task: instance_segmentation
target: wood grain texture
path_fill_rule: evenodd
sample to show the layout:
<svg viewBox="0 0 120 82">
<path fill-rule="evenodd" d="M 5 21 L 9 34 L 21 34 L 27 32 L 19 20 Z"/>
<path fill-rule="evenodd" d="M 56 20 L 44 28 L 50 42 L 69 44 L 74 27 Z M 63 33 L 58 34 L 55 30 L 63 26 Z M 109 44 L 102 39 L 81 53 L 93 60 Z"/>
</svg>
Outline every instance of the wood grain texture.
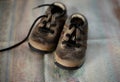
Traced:
<svg viewBox="0 0 120 82">
<path fill-rule="evenodd" d="M 27 42 L 12 50 L 0 53 L 0 82 L 120 82 L 120 28 L 120 1 L 118 0 L 60 0 L 67 6 L 68 14 L 69 15 L 73 14 L 71 13 L 79 12 L 85 15 L 88 20 L 89 27 L 88 40 L 88 46 L 86 54 L 86 60 L 84 65 L 80 69 L 73 71 L 69 71 L 61 69 L 54 65 L 54 57 L 53 53 L 49 54 L 41 54 L 37 52 L 30 50 L 28 45 Z M 46 8 L 43 8 L 35 10 L 31 9 L 38 5 L 45 3 L 51 3 L 55 1 L 60 1 L 58 0 L 0 0 L 0 49 L 1 49 L 14 44 L 22 40 L 27 34 L 30 27 L 35 19 L 39 16 L 44 14 Z"/>
</svg>

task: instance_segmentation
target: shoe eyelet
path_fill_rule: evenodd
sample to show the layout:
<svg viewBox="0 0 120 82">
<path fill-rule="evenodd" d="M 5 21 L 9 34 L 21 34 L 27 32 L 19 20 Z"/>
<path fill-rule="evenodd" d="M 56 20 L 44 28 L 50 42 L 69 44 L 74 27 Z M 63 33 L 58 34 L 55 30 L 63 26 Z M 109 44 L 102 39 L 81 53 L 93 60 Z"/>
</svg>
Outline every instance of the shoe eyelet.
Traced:
<svg viewBox="0 0 120 82">
<path fill-rule="evenodd" d="M 73 26 L 74 25 L 70 24 L 69 29 L 70 30 Z"/>
<path fill-rule="evenodd" d="M 80 41 L 82 39 L 80 38 L 76 38 L 77 41 Z"/>
<path fill-rule="evenodd" d="M 41 22 L 44 24 L 45 24 L 48 22 L 46 21 Z"/>
<path fill-rule="evenodd" d="M 55 33 L 52 29 L 51 32 L 53 35 Z"/>
<path fill-rule="evenodd" d="M 56 26 L 58 24 L 54 23 L 52 24 L 50 25 L 52 26 Z"/>
<path fill-rule="evenodd" d="M 66 34 L 66 37 L 70 37 L 70 34 Z"/>
<path fill-rule="evenodd" d="M 64 44 L 68 41 L 62 41 L 62 44 Z"/>
<path fill-rule="evenodd" d="M 77 43 L 76 48 L 80 48 L 80 46 L 82 45 L 78 44 Z"/>
</svg>

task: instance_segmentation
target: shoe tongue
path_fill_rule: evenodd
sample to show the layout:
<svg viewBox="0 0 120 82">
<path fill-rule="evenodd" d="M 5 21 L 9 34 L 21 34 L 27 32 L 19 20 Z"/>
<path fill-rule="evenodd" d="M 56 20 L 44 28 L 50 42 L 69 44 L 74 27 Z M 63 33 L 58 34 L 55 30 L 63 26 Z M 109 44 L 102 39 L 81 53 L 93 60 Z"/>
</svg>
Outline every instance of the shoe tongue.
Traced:
<svg viewBox="0 0 120 82">
<path fill-rule="evenodd" d="M 55 16 L 56 18 L 59 17 L 63 16 L 64 15 L 66 11 L 64 5 L 63 5 L 59 3 L 57 4 L 53 4 L 53 6 L 51 6 L 51 14 Z M 58 6 L 58 4 L 59 4 L 59 5 Z"/>
<path fill-rule="evenodd" d="M 77 17 L 75 17 L 71 19 L 70 23 L 76 27 L 83 26 L 84 25 L 84 21 L 81 19 Z"/>
<path fill-rule="evenodd" d="M 65 10 L 65 7 L 62 3 L 56 2 L 55 1 L 54 5 L 59 7 L 64 10 Z"/>
<path fill-rule="evenodd" d="M 59 14 L 63 12 L 63 9 L 58 6 L 53 6 L 51 10 L 51 13 L 54 14 L 58 13 Z"/>
</svg>

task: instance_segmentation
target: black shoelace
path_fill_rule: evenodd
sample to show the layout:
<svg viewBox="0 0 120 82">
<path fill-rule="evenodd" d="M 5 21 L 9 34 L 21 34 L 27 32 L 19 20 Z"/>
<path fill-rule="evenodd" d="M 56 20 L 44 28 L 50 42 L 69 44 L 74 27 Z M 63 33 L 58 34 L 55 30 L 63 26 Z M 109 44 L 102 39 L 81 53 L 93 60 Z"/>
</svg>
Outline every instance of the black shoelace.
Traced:
<svg viewBox="0 0 120 82">
<path fill-rule="evenodd" d="M 5 51 L 10 50 L 20 45 L 26 41 L 27 41 L 28 37 L 30 36 L 31 32 L 37 21 L 43 17 L 47 17 L 47 15 L 41 15 L 43 16 L 39 16 L 33 23 L 26 37 L 21 41 L 9 47 L 2 49 L 0 49 L 0 53 L 1 52 Z M 34 9 L 39 8 L 45 6 L 55 6 L 52 4 L 42 4 L 44 5 L 40 5 L 34 8 Z M 52 33 L 54 32 L 48 28 L 43 28 L 42 32 L 43 31 L 47 31 L 46 30 L 51 32 Z M 64 13 L 60 15 L 60 16 L 64 15 L 65 11 Z M 47 22 L 46 21 L 46 23 L 47 23 Z M 46 24 L 45 23 L 45 25 L 46 25 Z M 44 25 L 44 27 L 45 27 L 45 26 Z"/>
<path fill-rule="evenodd" d="M 66 35 L 68 38 L 68 40 L 64 40 L 62 43 L 67 45 L 69 47 L 75 47 L 79 48 L 81 45 L 82 44 L 76 43 L 76 40 L 82 40 L 80 38 L 76 38 L 77 34 L 76 36 L 77 28 L 83 35 L 84 33 L 82 27 L 78 24 L 71 24 L 69 28 L 69 29 L 74 28 L 76 29 L 71 33 L 73 34 L 66 34 Z M 73 38 L 74 38 L 74 39 L 73 40 Z"/>
<path fill-rule="evenodd" d="M 23 40 L 18 43 L 14 44 L 14 45 L 7 48 L 1 49 L 0 48 L 0 52 L 1 52 L 12 49 L 20 45 L 26 41 L 27 41 L 28 38 L 34 26 L 39 19 L 43 17 L 48 17 L 45 15 L 41 15 L 43 16 L 39 16 L 33 23 L 27 35 Z"/>
</svg>

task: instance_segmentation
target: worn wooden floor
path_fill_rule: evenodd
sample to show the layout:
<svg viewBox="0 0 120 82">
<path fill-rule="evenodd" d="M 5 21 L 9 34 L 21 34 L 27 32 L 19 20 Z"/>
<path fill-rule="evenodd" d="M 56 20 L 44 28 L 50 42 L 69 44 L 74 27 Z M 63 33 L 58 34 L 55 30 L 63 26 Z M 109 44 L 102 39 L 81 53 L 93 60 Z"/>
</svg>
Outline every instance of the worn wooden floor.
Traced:
<svg viewBox="0 0 120 82">
<path fill-rule="evenodd" d="M 74 71 L 69 71 L 63 70 L 59 68 L 54 65 L 53 53 L 51 54 L 46 54 L 46 55 L 31 51 L 28 46 L 27 42 L 26 42 L 20 46 L 12 50 L 1 53 L 0 54 L 0 82 L 120 82 L 120 28 L 120 0 L 60 0 L 67 6 L 68 14 L 69 15 L 73 14 L 71 13 L 79 12 L 83 14 L 87 17 L 89 25 L 89 30 L 88 47 L 86 55 L 86 61 L 82 68 L 79 69 Z M 38 5 L 45 3 L 51 3 L 55 1 L 61 1 L 59 0 L 0 0 L 0 49 L 1 49 L 16 43 L 22 40 L 26 35 L 27 34 L 30 27 L 35 19 L 39 16 L 44 14 L 46 8 L 36 9 L 38 10 L 33 10 L 32 8 Z"/>
</svg>

